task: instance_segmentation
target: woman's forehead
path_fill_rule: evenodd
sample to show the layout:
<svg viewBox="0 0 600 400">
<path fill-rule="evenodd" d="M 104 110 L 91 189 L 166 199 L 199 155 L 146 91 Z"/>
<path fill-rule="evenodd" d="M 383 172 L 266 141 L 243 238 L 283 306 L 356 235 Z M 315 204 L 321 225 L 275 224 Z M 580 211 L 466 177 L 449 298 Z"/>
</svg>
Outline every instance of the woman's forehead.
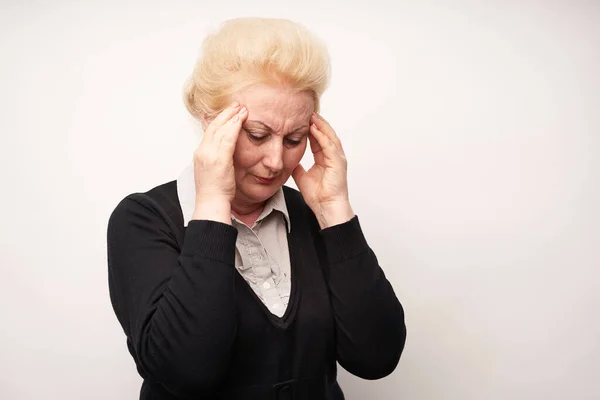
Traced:
<svg viewBox="0 0 600 400">
<path fill-rule="evenodd" d="M 238 93 L 235 99 L 239 101 L 248 108 L 251 113 L 254 108 L 256 112 L 263 110 L 283 109 L 300 113 L 304 112 L 308 109 L 314 108 L 314 102 L 310 94 L 303 92 L 298 93 L 286 88 L 280 88 L 264 85 L 260 85 L 249 88 Z"/>
</svg>

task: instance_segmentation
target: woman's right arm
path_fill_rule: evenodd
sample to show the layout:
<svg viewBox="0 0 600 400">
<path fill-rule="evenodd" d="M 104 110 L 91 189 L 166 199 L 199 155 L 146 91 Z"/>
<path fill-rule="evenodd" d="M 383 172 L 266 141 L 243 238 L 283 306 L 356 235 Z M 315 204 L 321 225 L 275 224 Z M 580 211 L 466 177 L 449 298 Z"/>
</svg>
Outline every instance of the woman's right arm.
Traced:
<svg viewBox="0 0 600 400">
<path fill-rule="evenodd" d="M 173 227 L 169 226 L 168 218 L 151 198 L 143 194 L 130 195 L 117 206 L 110 218 L 108 230 L 108 256 L 110 292 L 115 312 L 132 345 L 130 350 L 143 377 L 153 381 L 179 397 L 196 398 L 203 394 L 215 393 L 226 377 L 236 330 L 236 318 L 234 280 L 236 272 L 234 265 L 237 231 L 230 223 L 230 203 L 235 194 L 233 155 L 242 122 L 247 116 L 247 110 L 236 103 L 223 111 L 211 122 L 194 154 L 194 169 L 196 205 L 192 219 L 188 225 L 181 249 L 176 242 Z"/>
<path fill-rule="evenodd" d="M 208 220 L 193 220 L 189 222 L 181 250 L 176 242 L 173 231 L 161 214 L 156 204 L 148 196 L 137 194 L 127 197 L 117 206 L 110 218 L 108 228 L 108 260 L 110 293 L 114 310 L 132 346 L 130 350 L 143 377 L 160 384 L 174 394 L 183 398 L 213 392 L 223 380 L 226 373 L 236 332 L 234 281 L 235 274 L 234 261 L 237 230 L 230 225 Z"/>
</svg>

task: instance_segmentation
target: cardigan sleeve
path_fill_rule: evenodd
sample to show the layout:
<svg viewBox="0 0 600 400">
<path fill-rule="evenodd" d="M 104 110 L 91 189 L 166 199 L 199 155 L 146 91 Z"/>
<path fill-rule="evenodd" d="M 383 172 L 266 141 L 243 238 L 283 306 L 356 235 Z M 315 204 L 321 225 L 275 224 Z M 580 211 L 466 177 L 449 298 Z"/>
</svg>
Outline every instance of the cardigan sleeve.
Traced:
<svg viewBox="0 0 600 400">
<path fill-rule="evenodd" d="M 337 360 L 342 367 L 352 374 L 365 379 L 379 379 L 392 373 L 398 364 L 406 339 L 406 331 L 403 308 L 364 236 L 357 215 L 348 222 L 321 230 L 320 234 L 324 251 L 330 296 L 336 327 L 336 346 Z"/>
<path fill-rule="evenodd" d="M 200 394 L 212 393 L 222 382 L 227 371 L 236 330 L 234 286 L 234 264 L 237 230 L 233 227 L 216 221 L 196 220 L 190 221 L 181 246 L 177 243 L 172 225 L 156 203 L 144 194 L 133 194 L 122 200 L 110 216 L 107 235 L 107 255 L 111 301 L 118 319 L 126 334 L 130 350 L 141 375 L 181 398 L 197 398 Z"/>
</svg>

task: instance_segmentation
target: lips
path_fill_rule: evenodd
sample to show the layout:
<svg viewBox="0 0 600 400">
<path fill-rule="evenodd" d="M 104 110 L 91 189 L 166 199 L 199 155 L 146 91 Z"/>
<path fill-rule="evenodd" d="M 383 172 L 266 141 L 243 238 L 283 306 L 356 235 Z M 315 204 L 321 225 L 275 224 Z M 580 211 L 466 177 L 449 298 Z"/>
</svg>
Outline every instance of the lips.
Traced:
<svg viewBox="0 0 600 400">
<path fill-rule="evenodd" d="M 260 177 L 255 175 L 256 178 L 259 183 L 264 184 L 270 184 L 274 182 L 275 180 L 275 178 L 266 178 Z"/>
</svg>

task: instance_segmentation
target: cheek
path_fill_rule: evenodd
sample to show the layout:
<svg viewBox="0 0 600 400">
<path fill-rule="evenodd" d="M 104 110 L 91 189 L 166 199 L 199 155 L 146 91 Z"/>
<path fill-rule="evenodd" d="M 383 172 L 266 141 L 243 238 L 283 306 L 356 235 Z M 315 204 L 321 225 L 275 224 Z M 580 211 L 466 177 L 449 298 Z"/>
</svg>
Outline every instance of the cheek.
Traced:
<svg viewBox="0 0 600 400">
<path fill-rule="evenodd" d="M 260 158 L 255 148 L 249 143 L 248 143 L 242 139 L 238 141 L 233 156 L 233 161 L 236 171 L 242 172 L 242 170 L 249 168 L 256 164 Z"/>
<path fill-rule="evenodd" d="M 307 145 L 305 141 L 304 143 L 294 148 L 287 150 L 284 159 L 284 168 L 289 169 L 294 169 L 300 162 L 305 153 Z"/>
</svg>

